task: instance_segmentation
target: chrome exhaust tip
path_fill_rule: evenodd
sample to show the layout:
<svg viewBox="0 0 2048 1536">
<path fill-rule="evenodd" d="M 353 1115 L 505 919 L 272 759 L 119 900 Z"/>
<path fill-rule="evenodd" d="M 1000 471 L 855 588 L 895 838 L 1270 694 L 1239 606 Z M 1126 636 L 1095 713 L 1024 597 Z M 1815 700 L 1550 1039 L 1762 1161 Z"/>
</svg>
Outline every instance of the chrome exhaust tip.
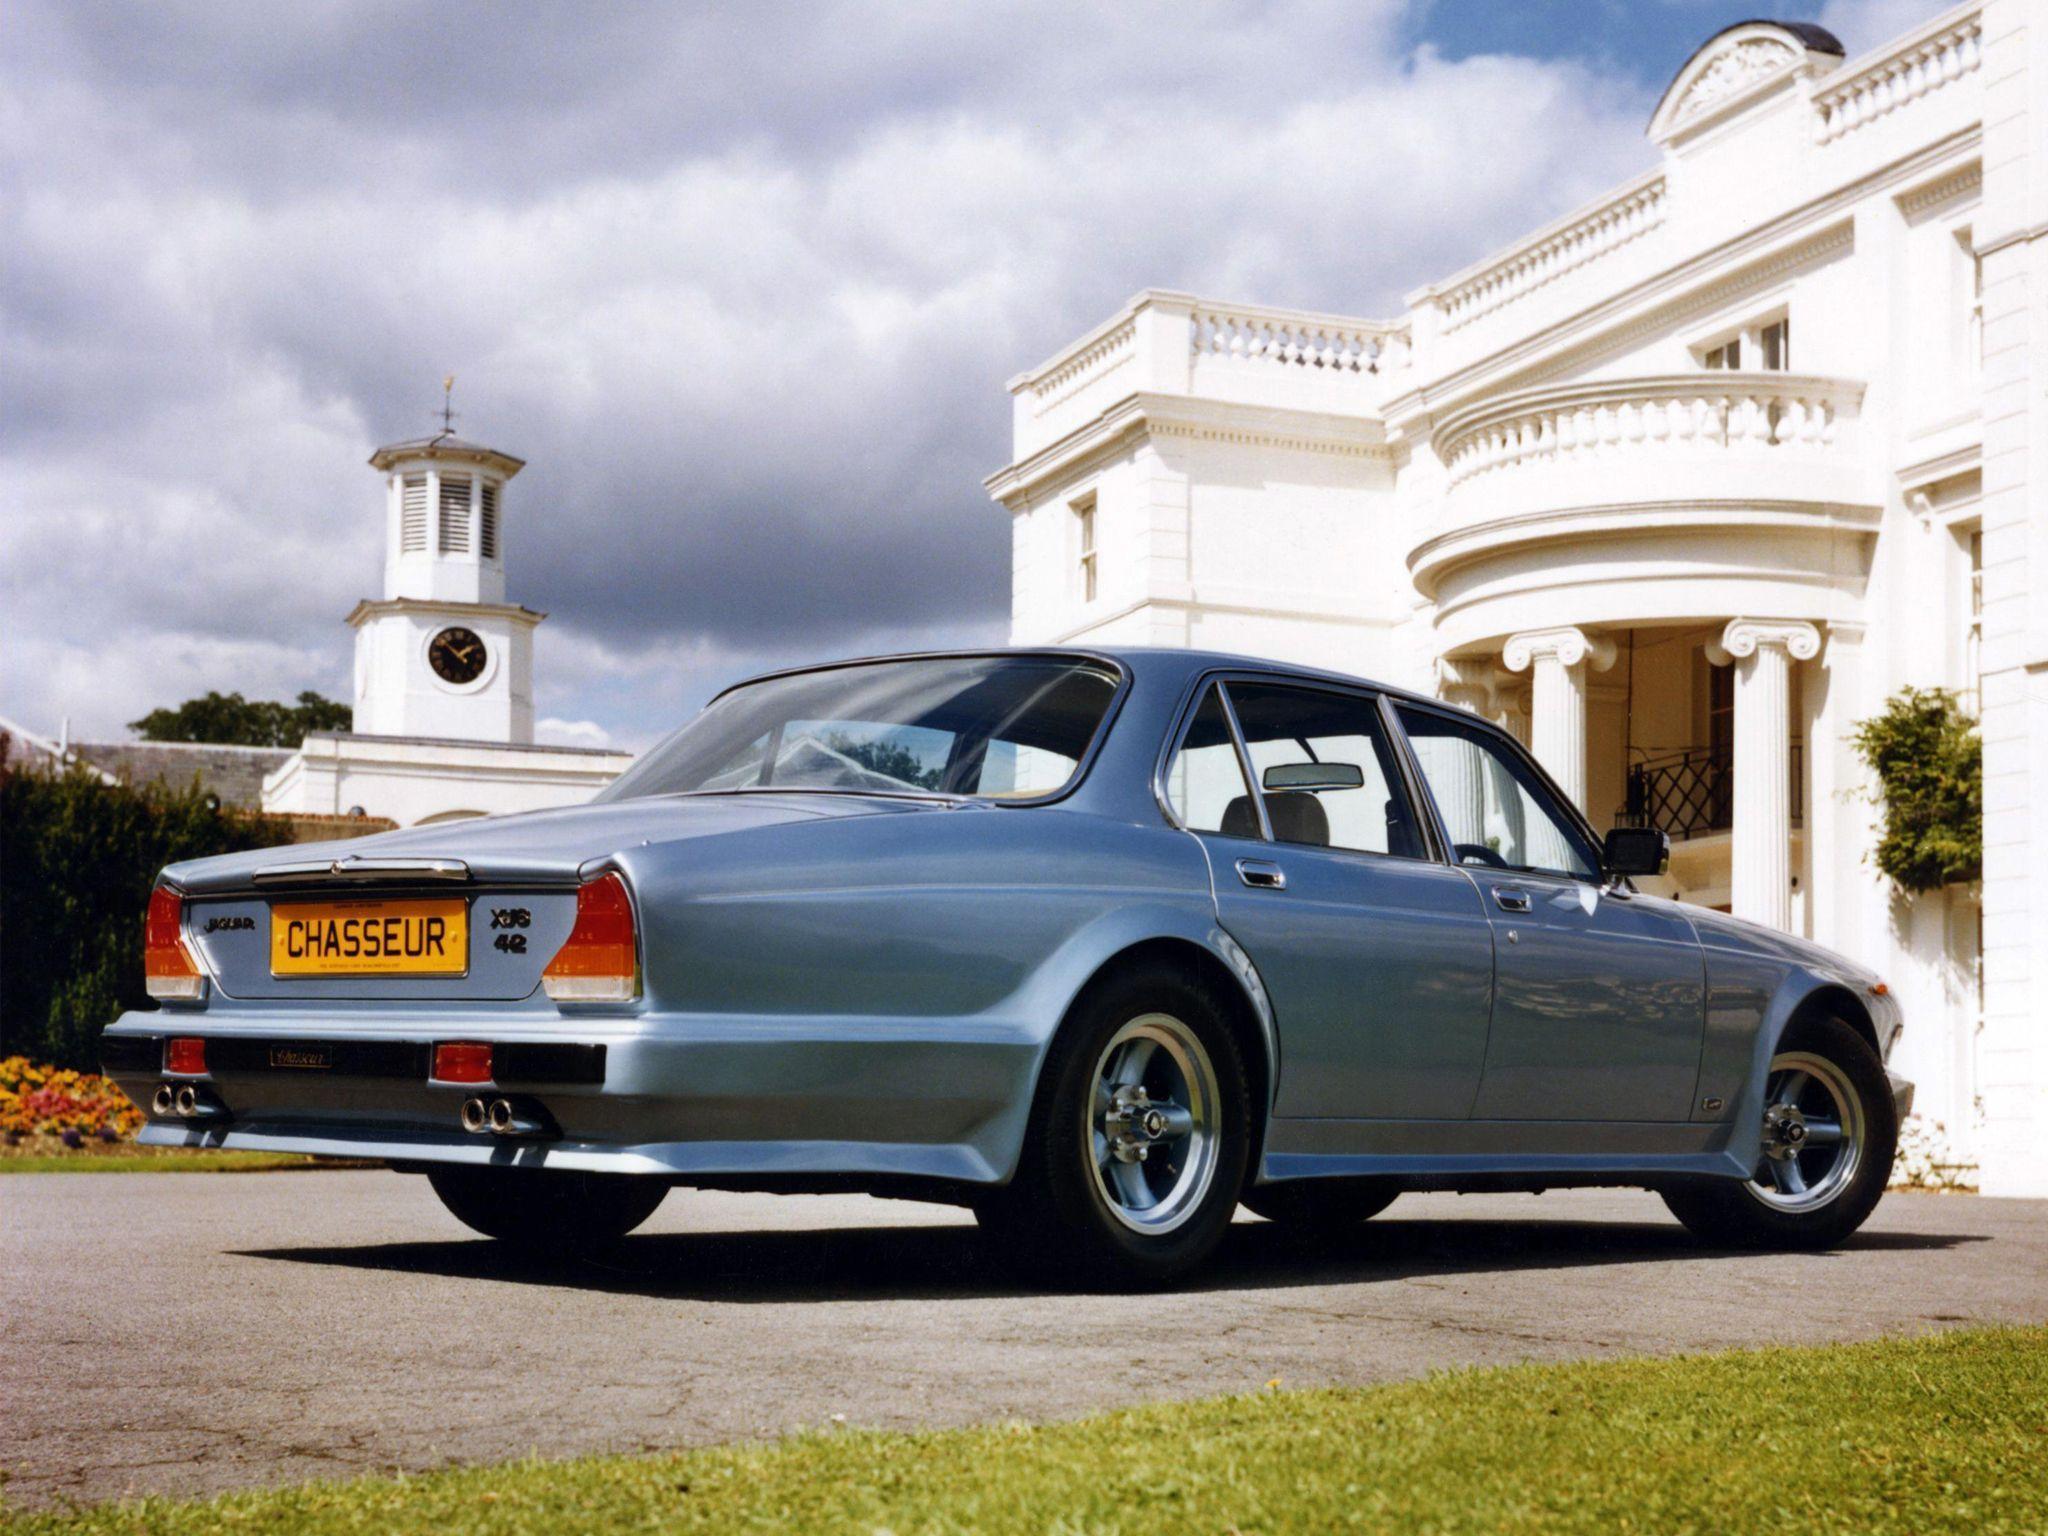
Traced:
<svg viewBox="0 0 2048 1536">
<path fill-rule="evenodd" d="M 491 1101 L 488 1111 L 488 1128 L 493 1134 L 508 1137 L 532 1137 L 547 1134 L 548 1126 L 538 1113 L 529 1111 L 510 1099 L 501 1097 Z"/>
<path fill-rule="evenodd" d="M 178 1117 L 194 1120 L 208 1120 L 226 1116 L 227 1108 L 209 1089 L 189 1083 L 177 1086 L 172 1103 Z"/>
<path fill-rule="evenodd" d="M 151 1101 L 151 1112 L 158 1117 L 167 1117 L 176 1112 L 176 1096 L 170 1084 L 166 1083 L 158 1085 Z"/>
<path fill-rule="evenodd" d="M 471 1134 L 482 1134 L 491 1128 L 489 1111 L 484 1100 L 479 1097 L 471 1097 L 462 1104 L 460 1112 L 460 1121 L 464 1131 Z"/>
</svg>

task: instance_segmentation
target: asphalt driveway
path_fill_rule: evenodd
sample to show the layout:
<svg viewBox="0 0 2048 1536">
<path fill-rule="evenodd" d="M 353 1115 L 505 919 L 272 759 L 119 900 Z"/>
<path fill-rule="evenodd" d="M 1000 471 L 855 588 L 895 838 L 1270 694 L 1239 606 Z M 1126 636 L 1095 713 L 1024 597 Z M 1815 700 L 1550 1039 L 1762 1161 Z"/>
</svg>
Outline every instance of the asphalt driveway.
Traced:
<svg viewBox="0 0 2048 1536">
<path fill-rule="evenodd" d="M 1110 1297 L 1034 1293 L 1007 1286 L 963 1217 L 943 1208 L 862 1199 L 679 1193 L 607 1263 L 552 1269 L 514 1263 L 446 1216 L 421 1180 L 391 1173 L 0 1175 L 0 1462 L 8 1502 L 94 1501 L 127 1493 L 180 1493 L 470 1461 L 731 1440 L 832 1424 L 916 1426 L 1081 1414 L 1145 1400 L 1290 1385 L 1368 1383 L 1457 1365 L 1864 1338 L 1976 1321 L 2048 1321 L 2048 1203 L 1894 1195 L 1847 1250 L 1811 1257 L 1738 1255 L 1701 1250 L 1649 1196 L 1598 1191 L 1525 1196 L 1411 1196 L 1332 1246 L 1309 1250 L 1244 1217 L 1202 1287 L 1168 1296 Z"/>
</svg>

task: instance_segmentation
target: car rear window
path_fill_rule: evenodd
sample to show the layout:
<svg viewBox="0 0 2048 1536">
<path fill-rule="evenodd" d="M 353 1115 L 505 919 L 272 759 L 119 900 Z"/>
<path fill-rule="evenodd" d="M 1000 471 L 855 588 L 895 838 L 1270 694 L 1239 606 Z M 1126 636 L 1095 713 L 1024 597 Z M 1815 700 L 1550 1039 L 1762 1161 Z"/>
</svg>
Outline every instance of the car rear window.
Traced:
<svg viewBox="0 0 2048 1536">
<path fill-rule="evenodd" d="M 1077 657 L 985 656 L 912 659 L 858 664 L 763 679 L 726 692 L 694 720 L 656 747 L 596 798 L 609 800 L 679 793 L 789 789 L 1027 799 L 1058 793 L 1071 782 L 1106 718 L 1120 680 L 1108 665 Z"/>
</svg>

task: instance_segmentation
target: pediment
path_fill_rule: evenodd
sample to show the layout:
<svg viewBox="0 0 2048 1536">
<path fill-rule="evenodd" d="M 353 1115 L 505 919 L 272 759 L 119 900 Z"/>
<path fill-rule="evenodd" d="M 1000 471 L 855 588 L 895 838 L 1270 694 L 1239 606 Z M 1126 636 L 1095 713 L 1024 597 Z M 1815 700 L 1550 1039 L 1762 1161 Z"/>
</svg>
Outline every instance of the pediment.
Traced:
<svg viewBox="0 0 2048 1536">
<path fill-rule="evenodd" d="M 1694 125 L 1719 117 L 1739 103 L 1762 93 L 1803 70 L 1816 73 L 1835 66 L 1842 59 L 1841 45 L 1819 27 L 1771 22 L 1747 22 L 1724 30 L 1701 47 L 1673 78 L 1649 124 L 1649 137 L 1661 144 Z"/>
</svg>

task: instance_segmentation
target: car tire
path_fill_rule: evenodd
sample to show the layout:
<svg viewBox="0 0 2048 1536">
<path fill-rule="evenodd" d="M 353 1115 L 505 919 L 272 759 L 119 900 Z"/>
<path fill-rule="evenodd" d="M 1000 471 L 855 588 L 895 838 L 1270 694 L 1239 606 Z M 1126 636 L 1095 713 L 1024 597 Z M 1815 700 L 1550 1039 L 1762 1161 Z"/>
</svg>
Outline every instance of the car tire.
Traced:
<svg viewBox="0 0 2048 1536">
<path fill-rule="evenodd" d="M 1363 1223 L 1384 1211 L 1402 1192 L 1389 1180 L 1368 1178 L 1298 1179 L 1248 1188 L 1240 1195 L 1240 1204 L 1269 1222 L 1302 1232 L 1349 1227 Z"/>
<path fill-rule="evenodd" d="M 1840 1243 L 1862 1225 L 1885 1192 L 1896 1151 L 1898 1120 L 1886 1072 L 1877 1052 L 1855 1028 L 1837 1017 L 1820 1017 L 1794 1024 L 1779 1041 L 1766 1082 L 1764 1146 L 1753 1178 L 1692 1181 L 1660 1191 L 1668 1208 L 1695 1234 L 1716 1246 L 1822 1250 Z"/>
<path fill-rule="evenodd" d="M 569 1257 L 616 1241 L 645 1222 L 666 1197 L 667 1185 L 655 1179 L 624 1175 L 566 1171 L 451 1166 L 429 1170 L 427 1180 L 448 1211 L 471 1229 L 530 1253 Z"/>
<path fill-rule="evenodd" d="M 1154 962 L 1118 972 L 1091 987 L 1065 1020 L 1044 1065 L 1018 1169 L 1010 1183 L 975 1206 L 976 1216 L 1001 1260 L 1051 1282 L 1121 1289 L 1166 1284 L 1187 1275 L 1214 1251 L 1234 1215 L 1249 1155 L 1251 1112 L 1241 1054 L 1223 1007 L 1183 968 Z"/>
</svg>

